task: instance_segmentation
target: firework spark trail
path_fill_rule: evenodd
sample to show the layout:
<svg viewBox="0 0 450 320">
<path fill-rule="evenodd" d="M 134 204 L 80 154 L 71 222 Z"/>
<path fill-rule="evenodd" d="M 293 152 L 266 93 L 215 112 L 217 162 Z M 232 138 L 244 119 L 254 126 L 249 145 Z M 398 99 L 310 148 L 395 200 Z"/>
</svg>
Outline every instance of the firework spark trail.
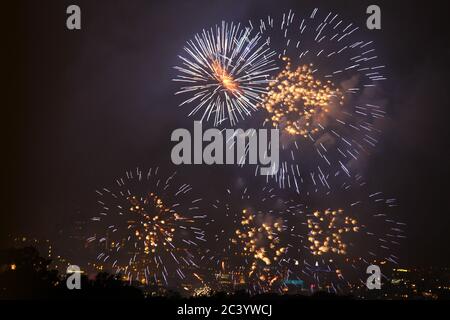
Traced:
<svg viewBox="0 0 450 320">
<path fill-rule="evenodd" d="M 162 281 L 167 285 L 171 278 L 185 279 L 184 268 L 193 269 L 198 268 L 194 261 L 192 252 L 196 250 L 197 240 L 204 241 L 205 234 L 200 227 L 200 221 L 206 218 L 199 207 L 200 199 L 191 198 L 190 186 L 185 184 L 177 187 L 175 183 L 175 173 L 167 177 L 160 176 L 158 168 L 150 169 L 145 173 L 138 168 L 132 171 L 127 171 L 125 177 L 118 178 L 112 187 L 95 190 L 99 197 L 100 213 L 91 219 L 95 235 L 88 238 L 87 243 L 96 247 L 100 252 L 97 257 L 98 263 L 102 268 L 113 270 L 116 274 L 121 275 L 128 281 L 138 281 L 147 285 L 152 278 L 155 282 Z"/>
<path fill-rule="evenodd" d="M 256 28 L 250 21 L 250 26 L 259 32 L 269 47 L 278 53 L 278 62 L 281 72 L 272 72 L 272 80 L 261 104 L 266 125 L 279 128 L 281 132 L 281 169 L 272 175 L 280 188 L 293 188 L 299 193 L 311 185 L 313 189 L 331 189 L 330 177 L 339 176 L 350 178 L 354 177 L 358 170 L 358 163 L 376 147 L 380 131 L 378 123 L 386 114 L 376 94 L 377 85 L 386 78 L 383 74 L 384 65 L 380 63 L 373 41 L 359 40 L 365 38 L 354 24 L 346 22 L 337 15 L 327 11 L 322 15 L 317 8 L 310 15 L 305 17 L 296 16 L 292 10 L 278 18 L 269 17 L 260 20 Z"/>
<path fill-rule="evenodd" d="M 179 56 L 182 62 L 181 66 L 174 67 L 179 73 L 174 80 L 184 85 L 175 94 L 190 94 L 189 98 L 182 102 L 180 106 L 187 104 L 195 105 L 189 115 L 194 115 L 200 112 L 202 121 L 209 121 L 213 115 L 215 127 L 228 120 L 231 125 L 235 125 L 239 120 L 243 119 L 257 109 L 258 104 L 262 101 L 261 94 L 264 93 L 269 79 L 269 73 L 277 69 L 273 61 L 275 54 L 262 39 L 259 34 L 253 34 L 250 28 L 241 28 L 240 24 L 222 22 L 220 26 L 206 30 L 199 34 L 195 35 L 194 40 L 190 40 L 184 48 L 187 56 Z"/>
</svg>

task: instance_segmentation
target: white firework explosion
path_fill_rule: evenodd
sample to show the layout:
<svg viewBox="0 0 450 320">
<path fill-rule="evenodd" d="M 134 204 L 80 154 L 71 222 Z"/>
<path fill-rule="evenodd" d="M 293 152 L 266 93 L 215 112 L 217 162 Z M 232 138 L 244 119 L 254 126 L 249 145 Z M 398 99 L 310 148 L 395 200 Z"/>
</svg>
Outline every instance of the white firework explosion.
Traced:
<svg viewBox="0 0 450 320">
<path fill-rule="evenodd" d="M 175 94 L 189 94 L 190 96 L 179 105 L 194 105 L 188 116 L 201 114 L 201 121 L 213 119 L 215 127 L 227 120 L 233 126 L 240 120 L 248 116 L 257 109 L 261 101 L 261 94 L 266 92 L 270 77 L 270 72 L 277 69 L 274 62 L 275 53 L 268 46 L 259 33 L 253 35 L 252 28 L 241 28 L 240 24 L 222 22 L 220 26 L 216 25 L 214 29 L 204 30 L 201 34 L 196 34 L 193 40 L 188 41 L 184 49 L 187 56 L 178 56 L 182 61 L 181 65 L 174 68 L 180 73 L 172 80 L 182 83 L 182 87 Z"/>
</svg>

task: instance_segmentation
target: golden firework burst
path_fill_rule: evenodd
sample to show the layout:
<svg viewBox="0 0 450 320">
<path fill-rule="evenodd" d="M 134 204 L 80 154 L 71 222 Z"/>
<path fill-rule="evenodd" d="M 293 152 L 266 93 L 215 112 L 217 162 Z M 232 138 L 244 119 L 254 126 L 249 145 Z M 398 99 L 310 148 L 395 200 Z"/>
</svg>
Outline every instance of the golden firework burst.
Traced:
<svg viewBox="0 0 450 320">
<path fill-rule="evenodd" d="M 310 249 L 313 255 L 322 255 L 329 252 L 335 253 L 341 255 L 345 255 L 347 252 L 347 244 L 345 243 L 344 234 L 352 232 L 358 232 L 359 228 L 357 220 L 345 215 L 343 209 L 333 210 L 328 210 L 328 209 L 322 212 L 318 210 L 314 212 L 311 218 L 307 220 L 308 227 L 309 231 L 308 240 L 310 243 Z"/>
<path fill-rule="evenodd" d="M 325 122 L 326 115 L 335 104 L 342 104 L 344 97 L 339 89 L 335 88 L 334 84 L 330 81 L 323 82 L 315 77 L 312 65 L 301 65 L 294 69 L 289 58 L 283 56 L 282 60 L 286 62 L 285 68 L 270 82 L 267 93 L 262 95 L 264 99 L 262 106 L 270 114 L 266 120 L 271 122 L 274 127 L 278 127 L 291 135 L 298 135 L 306 137 L 319 131 L 321 124 Z"/>
<path fill-rule="evenodd" d="M 252 210 L 244 209 L 241 216 L 240 227 L 235 230 L 235 234 L 230 240 L 236 247 L 236 254 L 250 260 L 247 271 L 247 275 L 249 279 L 257 279 L 261 290 L 265 291 L 269 291 L 271 287 L 280 277 L 279 275 L 271 265 L 276 262 L 280 261 L 281 257 L 286 253 L 287 248 L 280 244 L 280 239 L 278 235 L 283 229 L 282 223 L 278 221 L 267 221 L 259 223 L 256 220 L 256 215 L 250 211 Z"/>
<path fill-rule="evenodd" d="M 145 254 L 155 253 L 158 246 L 158 244 L 166 246 L 173 241 L 175 229 L 172 225 L 172 223 L 180 219 L 179 215 L 164 204 L 163 200 L 154 193 L 150 193 L 147 198 L 141 199 L 135 196 L 128 197 L 130 204 L 129 211 L 132 213 L 139 214 L 142 218 L 137 225 L 135 221 L 129 221 L 129 229 L 135 229 L 135 236 L 137 240 L 142 241 Z M 152 212 L 149 212 L 150 207 Z"/>
</svg>

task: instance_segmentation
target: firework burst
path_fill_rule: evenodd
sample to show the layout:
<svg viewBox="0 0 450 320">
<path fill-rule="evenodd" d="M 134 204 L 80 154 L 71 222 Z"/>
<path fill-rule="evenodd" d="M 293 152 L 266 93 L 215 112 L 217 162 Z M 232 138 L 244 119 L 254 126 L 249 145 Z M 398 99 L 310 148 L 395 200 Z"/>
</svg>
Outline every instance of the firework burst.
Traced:
<svg viewBox="0 0 450 320">
<path fill-rule="evenodd" d="M 282 245 L 279 234 L 283 231 L 283 225 L 280 221 L 273 222 L 261 216 L 259 218 L 265 222 L 257 221 L 258 217 L 248 209 L 243 209 L 239 225 L 230 241 L 236 252 L 249 263 L 246 267 L 247 281 L 251 282 L 257 285 L 262 292 L 270 291 L 275 282 L 282 279 L 278 268 L 272 270 L 271 265 L 280 261 L 288 249 Z"/>
<path fill-rule="evenodd" d="M 305 65 L 298 66 L 295 70 L 291 70 L 291 61 L 285 56 L 282 60 L 287 62 L 285 68 L 269 85 L 270 90 L 264 96 L 264 107 L 270 116 L 265 120 L 271 122 L 275 127 L 279 127 L 287 134 L 294 136 L 299 135 L 305 138 L 320 131 L 321 125 L 332 108 L 334 108 L 333 103 L 338 103 L 342 104 L 343 97 L 339 89 L 334 89 L 331 80 L 324 84 L 319 80 L 315 79 L 311 66 Z"/>
<path fill-rule="evenodd" d="M 346 22 L 336 14 L 329 12 L 321 15 L 316 8 L 309 16 L 299 17 L 290 11 L 279 18 L 268 17 L 259 21 L 259 27 L 250 26 L 259 32 L 269 46 L 278 53 L 277 62 L 281 71 L 274 72 L 261 106 L 265 125 L 281 129 L 281 167 L 274 177 L 281 188 L 293 188 L 299 193 L 310 186 L 314 189 L 322 188 L 331 189 L 330 177 L 338 175 L 352 179 L 359 171 L 359 164 L 376 146 L 380 132 L 380 120 L 385 114 L 383 103 L 379 97 L 378 83 L 386 79 L 382 72 L 385 66 L 380 63 L 373 41 L 368 40 L 353 23 Z"/>
<path fill-rule="evenodd" d="M 127 171 L 125 176 L 117 179 L 112 187 L 95 190 L 99 197 L 100 212 L 92 218 L 95 235 L 87 240 L 89 244 L 94 245 L 100 250 L 97 256 L 98 263 L 120 275 L 125 279 L 131 281 L 138 281 L 144 284 L 160 284 L 167 285 L 170 278 L 183 280 L 187 277 L 186 273 L 190 273 L 198 267 L 195 262 L 195 255 L 199 243 L 205 241 L 205 235 L 200 226 L 200 221 L 206 218 L 199 207 L 201 200 L 192 198 L 190 185 L 175 183 L 175 173 L 167 177 L 161 177 L 157 167 L 144 172 L 139 169 L 132 171 Z"/>
<path fill-rule="evenodd" d="M 386 264 L 396 265 L 398 260 L 397 253 L 405 236 L 404 230 L 405 224 L 396 220 L 395 215 L 396 199 L 388 198 L 381 192 L 368 193 L 365 187 L 358 186 L 355 190 L 349 185 L 344 185 L 340 192 L 331 193 L 319 199 L 310 198 L 307 205 L 293 205 L 287 221 L 293 246 L 289 252 L 289 260 L 292 266 L 291 270 L 296 274 L 310 280 L 311 284 L 315 287 L 327 287 L 330 291 L 339 292 L 348 291 L 354 279 L 364 282 L 365 270 L 369 264 L 376 264 L 382 266 Z"/>
<path fill-rule="evenodd" d="M 327 209 L 323 211 L 316 210 L 307 221 L 309 231 L 308 234 L 308 240 L 311 244 L 310 249 L 314 255 L 321 255 L 330 252 L 342 255 L 346 255 L 347 245 L 345 242 L 345 234 L 352 232 L 356 232 L 360 229 L 357 225 L 357 220 L 344 215 L 344 209 L 333 210 Z"/>
<path fill-rule="evenodd" d="M 259 34 L 253 35 L 250 28 L 241 28 L 240 24 L 222 22 L 221 25 L 209 30 L 205 30 L 200 34 L 195 35 L 194 40 L 189 40 L 184 48 L 186 56 L 179 56 L 182 62 L 181 66 L 174 67 L 179 73 L 174 80 L 182 84 L 181 89 L 175 94 L 189 94 L 189 96 L 181 105 L 189 104 L 194 106 L 189 116 L 201 113 L 201 120 L 209 120 L 213 118 L 215 127 L 227 120 L 233 125 L 250 114 L 257 109 L 258 104 L 262 101 L 261 94 L 265 92 L 269 79 L 269 73 L 276 69 L 273 60 L 274 54 Z"/>
<path fill-rule="evenodd" d="M 234 288 L 243 287 L 252 293 L 259 293 L 280 290 L 287 271 L 283 265 L 284 257 L 288 250 L 287 244 L 283 239 L 285 227 L 281 209 L 283 205 L 278 197 L 273 193 L 273 189 L 264 188 L 257 193 L 261 197 L 257 200 L 252 198 L 246 188 L 227 189 L 226 197 L 221 200 L 217 200 L 212 204 L 211 213 L 215 218 L 212 225 L 217 229 L 214 236 L 216 249 L 211 251 L 210 259 L 220 270 L 220 275 L 231 275 Z M 258 205 L 262 205 L 266 209 L 257 209 Z M 232 226 L 224 228 L 225 223 Z"/>
</svg>

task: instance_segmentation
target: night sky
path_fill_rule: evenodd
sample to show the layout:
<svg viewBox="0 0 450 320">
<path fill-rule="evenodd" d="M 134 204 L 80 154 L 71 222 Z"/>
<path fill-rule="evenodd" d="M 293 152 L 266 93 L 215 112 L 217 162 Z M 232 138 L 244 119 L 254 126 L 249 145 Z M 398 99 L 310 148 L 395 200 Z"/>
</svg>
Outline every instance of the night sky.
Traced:
<svg viewBox="0 0 450 320">
<path fill-rule="evenodd" d="M 86 219 L 95 213 L 95 189 L 109 184 L 126 170 L 138 166 L 142 168 L 170 163 L 170 134 L 176 127 L 192 128 L 192 122 L 178 106 L 180 99 L 174 96 L 177 86 L 172 80 L 184 42 L 196 33 L 223 20 L 243 22 L 292 9 L 297 12 L 310 12 L 316 6 L 323 10 L 334 11 L 362 26 L 366 18 L 365 9 L 372 1 L 330 1 L 247 1 L 146 1 L 48 1 L 43 2 L 31 1 L 13 1 L 2 10 L 7 14 L 4 30 L 8 38 L 1 48 L 7 54 L 6 94 L 2 100 L 2 171 L 2 209 L 0 215 L 0 237 L 3 244 L 9 234 L 32 234 L 53 239 L 59 231 L 75 220 Z M 440 2 L 376 1 L 382 11 L 382 31 L 371 31 L 379 54 L 387 66 L 388 81 L 382 83 L 387 100 L 388 118 L 380 144 L 368 162 L 364 174 L 371 187 L 397 198 L 400 204 L 398 211 L 399 220 L 406 222 L 407 239 L 402 247 L 401 260 L 405 265 L 442 266 L 450 264 L 450 214 L 448 202 L 449 161 L 448 142 L 449 95 L 448 82 L 449 36 L 445 28 L 447 18 Z M 178 168 L 183 180 L 194 185 L 197 192 L 205 196 L 218 194 L 236 178 L 236 173 L 230 174 L 231 168 L 203 167 Z M 77 3 L 82 9 L 82 31 L 70 31 L 65 28 L 66 6 Z"/>
</svg>

